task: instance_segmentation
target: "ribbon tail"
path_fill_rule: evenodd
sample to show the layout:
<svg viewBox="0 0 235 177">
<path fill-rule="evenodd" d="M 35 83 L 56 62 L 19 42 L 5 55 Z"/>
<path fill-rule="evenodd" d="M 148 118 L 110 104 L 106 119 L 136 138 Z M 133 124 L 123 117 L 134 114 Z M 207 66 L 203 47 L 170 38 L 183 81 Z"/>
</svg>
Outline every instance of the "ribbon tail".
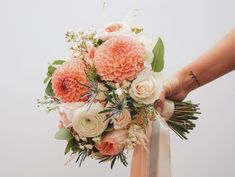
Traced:
<svg viewBox="0 0 235 177">
<path fill-rule="evenodd" d="M 158 151 L 158 163 L 157 170 L 158 168 L 157 177 L 171 177 L 171 166 L 170 149 L 170 135 L 169 128 L 165 120 L 166 119 L 159 118 L 160 126 L 159 144 Z"/>
<path fill-rule="evenodd" d="M 150 126 L 148 128 L 148 136 L 150 140 L 148 143 L 148 148 L 150 149 L 150 153 L 146 151 L 143 146 L 139 145 L 137 145 L 134 151 L 131 166 L 131 177 L 171 177 L 170 156 L 170 139 L 169 128 L 165 120 L 159 117 L 156 121 L 152 122 Z"/>
<path fill-rule="evenodd" d="M 142 145 L 137 144 L 134 150 L 132 159 L 131 164 L 131 168 L 130 177 L 148 177 L 149 175 L 149 165 L 150 159 L 149 161 L 150 156 L 150 152 L 146 151 L 146 147 L 145 149 Z M 152 124 L 150 121 L 150 124 L 147 129 L 147 136 L 149 140 L 151 135 L 152 129 Z M 148 143 L 147 146 L 148 149 L 150 149 L 150 143 Z"/>
</svg>

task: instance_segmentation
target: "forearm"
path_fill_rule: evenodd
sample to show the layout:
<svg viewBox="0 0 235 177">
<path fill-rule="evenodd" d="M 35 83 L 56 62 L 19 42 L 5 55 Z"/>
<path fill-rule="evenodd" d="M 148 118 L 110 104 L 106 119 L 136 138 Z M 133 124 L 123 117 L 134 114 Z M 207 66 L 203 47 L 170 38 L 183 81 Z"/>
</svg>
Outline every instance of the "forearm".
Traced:
<svg viewBox="0 0 235 177">
<path fill-rule="evenodd" d="M 176 77 L 179 79 L 182 84 L 183 89 L 187 92 L 189 92 L 203 85 L 208 83 L 221 76 L 235 69 L 235 29 L 234 29 L 229 33 L 212 48 L 205 53 L 192 63 L 185 67 L 177 73 L 176 72 Z"/>
</svg>

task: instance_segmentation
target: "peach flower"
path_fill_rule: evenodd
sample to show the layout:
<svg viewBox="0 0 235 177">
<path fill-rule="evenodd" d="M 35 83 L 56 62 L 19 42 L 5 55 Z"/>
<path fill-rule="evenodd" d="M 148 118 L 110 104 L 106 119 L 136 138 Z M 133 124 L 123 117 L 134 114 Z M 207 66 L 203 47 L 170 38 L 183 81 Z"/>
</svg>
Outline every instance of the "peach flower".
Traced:
<svg viewBox="0 0 235 177">
<path fill-rule="evenodd" d="M 116 31 L 118 31 L 124 26 L 120 23 L 114 23 L 116 24 L 112 24 L 106 27 L 105 30 L 106 32 L 110 33 Z"/>
<path fill-rule="evenodd" d="M 110 81 L 121 82 L 125 80 L 129 80 L 130 81 L 134 79 L 139 72 L 143 70 L 144 66 L 145 49 L 144 48 L 143 44 L 142 44 L 135 39 L 131 37 L 125 36 L 116 36 L 107 40 L 104 44 L 97 48 L 94 60 L 97 71 L 97 72 L 101 77 L 103 80 Z"/>
<path fill-rule="evenodd" d="M 130 122 L 131 124 L 131 117 L 130 112 L 126 109 L 124 109 L 117 118 L 113 120 L 114 125 L 114 129 L 120 129 L 125 128 Z"/>
<path fill-rule="evenodd" d="M 95 48 L 94 47 L 92 48 L 88 51 L 88 56 L 90 59 L 94 59 L 95 52 Z"/>
<path fill-rule="evenodd" d="M 60 119 L 59 124 L 59 128 L 62 128 L 67 127 L 71 125 L 72 125 L 72 123 L 68 118 L 65 113 L 66 112 L 60 111 L 59 112 Z"/>
<path fill-rule="evenodd" d="M 104 41 L 105 41 L 115 36 L 134 36 L 131 30 L 131 28 L 129 24 L 124 22 L 116 22 L 118 23 L 113 23 L 108 25 L 103 29 L 97 32 L 97 36 L 96 37 Z"/>
<path fill-rule="evenodd" d="M 106 155 L 116 155 L 121 152 L 124 148 L 125 147 L 128 136 L 128 134 L 127 130 L 121 129 L 123 130 L 116 130 L 106 134 L 100 142 L 96 144 L 96 148 L 98 149 L 101 154 Z"/>
<path fill-rule="evenodd" d="M 57 68 L 55 72 L 52 77 L 52 87 L 55 94 L 61 101 L 62 102 L 74 102 L 85 101 L 88 99 L 86 98 L 81 98 L 81 94 L 82 95 L 88 91 L 88 88 L 82 85 L 83 84 L 88 84 L 88 80 L 87 82 L 85 71 L 84 73 L 85 66 L 82 60 L 77 59 L 73 59 L 66 62 Z"/>
</svg>

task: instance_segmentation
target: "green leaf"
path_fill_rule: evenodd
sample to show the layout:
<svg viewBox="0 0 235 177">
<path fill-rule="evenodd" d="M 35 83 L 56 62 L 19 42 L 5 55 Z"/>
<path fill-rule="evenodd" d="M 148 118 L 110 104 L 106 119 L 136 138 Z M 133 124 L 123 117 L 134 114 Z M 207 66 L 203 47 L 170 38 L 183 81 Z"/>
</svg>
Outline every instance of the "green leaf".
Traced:
<svg viewBox="0 0 235 177">
<path fill-rule="evenodd" d="M 45 93 L 49 96 L 55 96 L 54 92 L 52 88 L 52 86 L 51 79 L 48 83 L 47 88 L 46 86 Z"/>
<path fill-rule="evenodd" d="M 57 68 L 54 66 L 52 65 L 60 65 L 64 63 L 66 61 L 64 60 L 55 60 L 52 64 L 48 66 L 47 76 L 44 80 L 44 84 L 47 83 L 52 76 L 55 71 Z"/>
<path fill-rule="evenodd" d="M 73 137 L 69 130 L 66 128 L 60 128 L 56 134 L 55 135 L 55 139 L 60 140 L 67 140 L 69 142 Z"/>
<path fill-rule="evenodd" d="M 96 69 L 94 68 L 90 68 L 90 69 L 86 71 L 86 74 L 88 81 L 93 82 L 98 81 L 96 80 L 100 77 L 99 76 L 96 72 Z"/>
<path fill-rule="evenodd" d="M 66 61 L 64 60 L 56 60 L 51 64 L 54 65 L 61 65 Z"/>
<path fill-rule="evenodd" d="M 44 79 L 43 83 L 46 84 L 49 80 L 51 77 L 52 76 L 48 76 Z"/>
<path fill-rule="evenodd" d="M 164 66 L 164 47 L 163 42 L 161 38 L 159 38 L 153 50 L 154 56 L 154 58 L 151 65 L 152 65 L 152 68 L 154 72 L 158 72 L 162 71 L 162 70 Z"/>
<path fill-rule="evenodd" d="M 74 139 L 72 139 L 74 138 L 70 139 L 65 149 L 64 155 L 65 154 L 66 155 L 72 148 L 74 145 Z"/>
<path fill-rule="evenodd" d="M 56 69 L 57 68 L 51 65 L 49 67 L 48 65 L 48 70 L 47 74 L 48 76 L 52 76 Z"/>
</svg>

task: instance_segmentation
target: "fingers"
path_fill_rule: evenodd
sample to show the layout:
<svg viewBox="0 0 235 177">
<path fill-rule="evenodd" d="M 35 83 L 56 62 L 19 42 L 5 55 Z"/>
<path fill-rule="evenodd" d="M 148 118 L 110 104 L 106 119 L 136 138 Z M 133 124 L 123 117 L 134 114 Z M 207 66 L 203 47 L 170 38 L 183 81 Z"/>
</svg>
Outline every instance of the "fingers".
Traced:
<svg viewBox="0 0 235 177">
<path fill-rule="evenodd" d="M 165 92 L 163 91 L 160 96 L 158 100 L 155 102 L 155 107 L 158 113 L 161 114 L 163 110 L 165 99 Z"/>
<path fill-rule="evenodd" d="M 155 107 L 158 113 L 161 114 L 163 112 L 165 100 L 167 98 L 171 100 L 180 101 L 181 101 L 186 97 L 188 93 L 185 92 L 182 86 L 182 82 L 180 80 L 177 76 L 171 76 L 169 79 L 165 80 L 163 86 L 163 90 L 159 98 L 155 103 Z"/>
<path fill-rule="evenodd" d="M 155 106 L 156 109 L 159 114 L 161 114 L 163 110 L 164 106 L 165 100 L 166 97 L 170 97 L 172 92 L 171 89 L 171 87 L 170 80 L 166 80 L 165 82 L 164 80 L 163 89 L 163 90 L 158 100 L 156 101 Z"/>
<path fill-rule="evenodd" d="M 164 91 L 164 96 L 168 98 L 172 95 L 172 88 L 170 80 L 166 80 L 164 83 L 163 87 Z"/>
<path fill-rule="evenodd" d="M 178 78 L 173 76 L 171 77 L 165 81 L 164 82 L 163 86 L 163 90 L 159 98 L 156 102 L 155 105 L 155 109 L 156 107 L 157 112 L 161 114 L 163 112 L 165 100 L 167 98 L 171 100 L 181 100 L 186 96 L 181 93 L 180 95 L 181 89 L 182 88 L 179 79 L 176 79 Z"/>
<path fill-rule="evenodd" d="M 182 91 L 178 93 L 171 96 L 170 99 L 176 101 L 180 101 L 184 100 L 188 93 L 186 93 L 186 92 L 182 90 Z"/>
</svg>

